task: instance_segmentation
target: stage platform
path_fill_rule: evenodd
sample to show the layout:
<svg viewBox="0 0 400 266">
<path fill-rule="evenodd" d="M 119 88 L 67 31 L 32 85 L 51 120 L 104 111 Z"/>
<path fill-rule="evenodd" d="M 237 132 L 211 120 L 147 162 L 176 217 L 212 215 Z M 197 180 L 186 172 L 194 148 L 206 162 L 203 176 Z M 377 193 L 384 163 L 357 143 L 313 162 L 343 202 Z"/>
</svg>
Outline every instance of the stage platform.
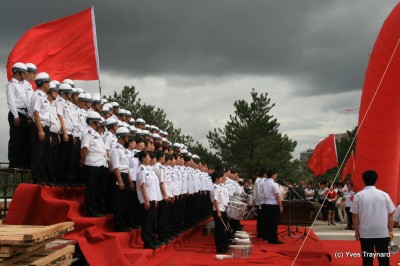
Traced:
<svg viewBox="0 0 400 266">
<path fill-rule="evenodd" d="M 251 257 L 246 259 L 226 259 L 222 261 L 215 260 L 214 236 L 202 236 L 202 229 L 211 219 L 188 231 L 168 245 L 163 246 L 155 251 L 142 249 L 142 243 L 140 237 L 140 229 L 134 230 L 128 233 L 118 233 L 112 232 L 112 216 L 97 218 L 88 218 L 83 216 L 84 212 L 83 199 L 84 187 L 51 187 L 26 184 L 20 184 L 16 190 L 6 218 L 5 223 L 10 224 L 48 225 L 60 222 L 75 221 L 75 230 L 64 237 L 77 240 L 89 264 L 94 266 L 111 265 L 247 265 L 254 264 L 277 265 L 292 265 L 300 247 L 303 246 L 294 265 L 357 265 L 361 264 L 361 259 L 335 258 L 335 252 L 350 250 L 359 251 L 359 243 L 355 241 L 320 241 L 312 231 L 309 238 L 303 243 L 304 239 L 299 237 L 303 234 L 303 228 L 299 227 L 294 237 L 282 238 L 288 234 L 284 233 L 279 235 L 284 245 L 272 245 L 260 239 L 253 238 L 253 253 Z M 242 221 L 245 231 L 255 234 L 255 220 Z M 279 232 L 286 230 L 288 226 L 279 226 Z M 397 254 L 390 259 L 395 262 Z M 295 226 L 290 229 L 296 231 Z"/>
</svg>

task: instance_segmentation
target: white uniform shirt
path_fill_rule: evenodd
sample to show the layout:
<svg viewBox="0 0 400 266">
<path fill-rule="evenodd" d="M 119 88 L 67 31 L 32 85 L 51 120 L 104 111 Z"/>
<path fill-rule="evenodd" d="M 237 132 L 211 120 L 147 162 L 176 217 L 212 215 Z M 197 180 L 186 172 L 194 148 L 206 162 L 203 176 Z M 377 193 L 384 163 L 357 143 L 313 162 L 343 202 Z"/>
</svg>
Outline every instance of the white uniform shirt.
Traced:
<svg viewBox="0 0 400 266">
<path fill-rule="evenodd" d="M 110 158 L 112 165 L 112 170 L 119 168 L 120 171 L 124 173 L 129 173 L 129 160 L 127 156 L 125 154 L 125 150 L 123 146 L 119 143 L 117 142 L 111 149 Z"/>
<path fill-rule="evenodd" d="M 28 113 L 28 117 L 33 118 L 33 117 L 29 115 L 34 113 L 33 112 L 31 109 L 31 105 L 30 105 L 32 97 L 34 93 L 34 91 L 31 84 L 28 81 L 24 80 L 24 86 L 26 91 L 27 103 Z"/>
<path fill-rule="evenodd" d="M 382 191 L 378 189 L 374 186 L 366 186 L 363 190 L 355 194 L 353 204 L 350 211 L 355 214 L 359 214 L 359 230 L 360 238 L 384 238 L 388 237 L 388 213 L 394 212 L 395 207 L 392 201 L 387 193 Z"/>
<path fill-rule="evenodd" d="M 210 192 L 210 198 L 213 206 L 213 210 L 216 211 L 214 204 L 215 199 L 216 200 L 218 204 L 218 209 L 219 207 L 220 212 L 225 212 L 226 209 L 229 201 L 229 194 L 226 188 L 221 184 L 214 184 L 212 189 Z"/>
<path fill-rule="evenodd" d="M 172 190 L 172 183 L 171 172 L 171 168 L 167 166 L 168 167 L 164 167 L 165 170 L 164 175 L 165 183 L 166 190 L 168 197 L 172 197 L 174 196 Z"/>
<path fill-rule="evenodd" d="M 71 118 L 73 125 L 73 135 L 77 138 L 81 138 L 83 130 L 81 126 L 81 123 L 79 117 L 80 110 L 78 106 L 71 102 L 68 102 L 71 113 Z"/>
<path fill-rule="evenodd" d="M 315 197 L 313 196 L 315 193 L 314 189 L 310 188 L 312 189 L 305 188 L 304 193 L 305 193 L 304 196 L 305 196 L 307 200 L 311 200 Z M 306 196 L 306 192 L 307 194 L 311 194 L 313 195 Z"/>
<path fill-rule="evenodd" d="M 117 139 L 115 135 L 112 132 L 108 131 L 104 134 L 103 139 L 103 141 L 105 144 L 106 149 L 110 151 L 113 146 L 117 143 Z"/>
<path fill-rule="evenodd" d="M 56 99 L 56 103 L 55 103 L 57 111 L 57 114 L 63 117 L 64 121 L 65 129 L 66 127 L 67 134 L 72 134 L 73 130 L 73 123 L 71 117 L 71 112 L 69 104 L 69 101 L 64 100 L 62 97 L 60 97 Z"/>
<path fill-rule="evenodd" d="M 56 107 L 55 102 L 54 100 L 51 104 L 50 121 L 51 125 L 50 126 L 50 132 L 54 133 L 59 134 L 61 130 L 61 126 L 60 121 L 57 114 L 57 110 Z"/>
<path fill-rule="evenodd" d="M 127 156 L 129 160 L 129 170 L 131 178 L 132 181 L 136 181 L 137 179 L 138 172 L 139 162 L 138 158 L 135 157 L 135 153 L 134 150 L 131 150 L 125 149 L 125 153 Z"/>
<path fill-rule="evenodd" d="M 157 200 L 157 196 L 156 191 L 157 187 L 159 187 L 159 183 L 157 177 L 150 172 L 154 172 L 151 166 L 148 166 L 142 165 L 139 167 L 139 171 L 136 183 L 137 185 L 137 193 L 139 201 L 142 205 L 145 201 L 142 191 L 141 190 L 141 186 L 144 185 L 149 202 L 150 201 L 152 201 Z"/>
<path fill-rule="evenodd" d="M 82 136 L 86 131 L 88 126 L 86 122 L 87 115 L 87 111 L 85 109 L 77 108 L 78 121 L 79 125 L 79 131 L 80 131 Z"/>
<path fill-rule="evenodd" d="M 154 165 L 152 166 L 146 166 L 149 167 L 151 171 L 149 172 L 157 178 L 158 182 L 158 186 L 156 186 L 156 190 L 157 200 L 160 201 L 164 198 L 163 197 L 162 195 L 160 186 L 161 182 L 159 177 L 157 176 Z M 162 177 L 163 183 L 164 181 L 164 173 L 161 174 L 163 175 Z"/>
<path fill-rule="evenodd" d="M 200 178 L 198 172 L 197 173 L 196 169 L 190 168 L 192 173 L 193 179 L 193 185 L 194 193 L 198 193 L 200 190 Z"/>
<path fill-rule="evenodd" d="M 38 89 L 34 94 L 31 99 L 31 105 L 30 109 L 32 112 L 31 116 L 34 122 L 34 118 L 33 114 L 36 110 L 39 114 L 42 126 L 50 126 L 50 120 L 51 104 L 47 98 L 47 94 L 42 91 Z"/>
<path fill-rule="evenodd" d="M 181 195 L 182 189 L 182 179 L 181 166 L 177 165 L 173 167 L 176 175 L 176 189 L 177 195 Z"/>
<path fill-rule="evenodd" d="M 19 118 L 18 112 L 27 115 L 27 111 L 28 105 L 26 90 L 24 85 L 24 81 L 19 81 L 13 78 L 7 85 L 6 88 L 6 92 L 7 102 L 9 109 L 15 118 Z M 22 109 L 27 109 L 25 110 L 20 110 Z"/>
<path fill-rule="evenodd" d="M 188 167 L 184 166 L 182 168 L 182 189 L 181 193 L 183 194 L 187 194 L 188 192 L 188 173 L 189 175 Z"/>
<path fill-rule="evenodd" d="M 343 195 L 343 197 L 345 201 L 344 203 L 345 207 L 351 207 L 353 203 L 355 193 L 352 189 L 351 191 L 345 191 Z"/>
<path fill-rule="evenodd" d="M 395 211 L 393 218 L 394 221 L 399 223 L 400 221 L 400 205 L 398 205 Z"/>
<path fill-rule="evenodd" d="M 88 129 L 86 134 L 82 137 L 81 146 L 81 148 L 85 147 L 88 149 L 88 153 L 84 162 L 84 165 L 97 167 L 104 166 L 107 164 L 106 150 L 103 142 L 101 138 L 100 137 L 99 133 L 92 129 Z"/>
<path fill-rule="evenodd" d="M 278 203 L 275 197 L 276 192 L 277 193 L 280 193 L 280 189 L 278 183 L 277 183 L 271 178 L 267 178 L 262 184 L 264 196 L 265 196 L 265 204 L 276 205 L 278 205 Z"/>
</svg>

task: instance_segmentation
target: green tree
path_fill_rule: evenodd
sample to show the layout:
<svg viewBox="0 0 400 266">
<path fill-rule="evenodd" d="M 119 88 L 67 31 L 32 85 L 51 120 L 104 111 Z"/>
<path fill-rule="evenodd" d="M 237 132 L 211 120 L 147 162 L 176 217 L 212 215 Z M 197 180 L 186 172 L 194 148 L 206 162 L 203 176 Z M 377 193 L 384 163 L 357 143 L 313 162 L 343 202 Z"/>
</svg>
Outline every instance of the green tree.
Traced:
<svg viewBox="0 0 400 266">
<path fill-rule="evenodd" d="M 290 173 L 287 166 L 289 165 L 292 158 L 291 154 L 294 150 L 297 144 L 295 141 L 291 141 L 287 135 L 282 135 L 278 129 L 280 125 L 274 117 L 270 114 L 270 110 L 276 105 L 272 102 L 267 93 L 259 93 L 252 89 L 251 93 L 252 101 L 249 103 L 244 100 L 238 100 L 234 102 L 235 111 L 223 128 L 218 128 L 208 132 L 207 137 L 211 147 L 217 151 L 217 155 L 233 169 L 244 177 L 251 176 L 254 169 L 260 166 L 271 168 L 277 168 L 280 174 L 286 176 Z"/>
<path fill-rule="evenodd" d="M 165 131 L 169 134 L 168 139 L 173 142 L 183 143 L 189 147 L 194 141 L 191 136 L 186 134 L 182 134 L 181 129 L 175 128 L 173 123 L 166 118 L 167 116 L 164 110 L 152 105 L 142 103 L 141 99 L 138 97 L 139 93 L 134 86 L 124 86 L 124 89 L 119 93 L 114 91 L 113 96 L 103 97 L 112 102 L 118 102 L 122 108 L 131 111 L 133 118 L 141 118 L 145 120 L 147 124 L 154 125 Z"/>
<path fill-rule="evenodd" d="M 202 145 L 201 143 L 197 142 L 194 145 L 189 147 L 190 153 L 198 155 L 201 159 L 202 163 L 207 165 L 210 168 L 214 168 L 214 169 L 218 166 L 222 164 L 222 162 L 220 158 L 215 154 L 211 152 Z"/>
</svg>

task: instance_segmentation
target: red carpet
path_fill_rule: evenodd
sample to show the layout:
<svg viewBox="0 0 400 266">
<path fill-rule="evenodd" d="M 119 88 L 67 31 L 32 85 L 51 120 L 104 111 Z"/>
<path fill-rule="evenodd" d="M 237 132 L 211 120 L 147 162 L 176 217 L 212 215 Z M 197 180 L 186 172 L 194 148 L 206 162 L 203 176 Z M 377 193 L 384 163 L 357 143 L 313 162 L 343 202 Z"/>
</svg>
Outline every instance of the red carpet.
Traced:
<svg viewBox="0 0 400 266">
<path fill-rule="evenodd" d="M 247 259 L 226 259 L 222 261 L 215 260 L 215 250 L 213 237 L 201 236 L 202 225 L 182 235 L 170 244 L 155 251 L 142 249 L 142 243 L 140 239 L 140 230 L 136 230 L 129 233 L 115 233 L 111 231 L 112 225 L 111 216 L 100 218 L 87 218 L 82 216 L 84 212 L 83 203 L 84 188 L 78 187 L 42 187 L 37 185 L 21 184 L 16 190 L 6 218 L 5 223 L 9 224 L 48 225 L 60 222 L 69 221 L 75 221 L 75 230 L 67 235 L 66 238 L 77 240 L 89 264 L 93 266 L 126 265 L 240 265 L 252 264 L 281 265 L 291 265 L 303 241 L 296 238 L 284 238 L 285 245 L 272 245 L 257 239 L 253 239 L 253 255 Z M 297 260 L 295 265 L 330 265 L 331 257 L 322 244 L 322 241 L 315 241 L 309 238 L 306 242 Z M 255 221 L 243 221 L 245 231 L 255 232 Z M 280 231 L 285 230 L 287 226 L 280 226 Z"/>
</svg>

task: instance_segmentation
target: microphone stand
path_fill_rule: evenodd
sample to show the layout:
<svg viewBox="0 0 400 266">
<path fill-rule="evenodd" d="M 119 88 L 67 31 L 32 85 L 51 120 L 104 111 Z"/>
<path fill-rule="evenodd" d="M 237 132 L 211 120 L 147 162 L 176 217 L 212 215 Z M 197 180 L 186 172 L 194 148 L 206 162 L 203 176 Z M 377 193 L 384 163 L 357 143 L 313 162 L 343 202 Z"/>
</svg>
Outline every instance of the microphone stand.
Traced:
<svg viewBox="0 0 400 266">
<path fill-rule="evenodd" d="M 280 234 L 287 232 L 287 235 L 286 235 L 281 238 L 296 237 L 300 237 L 295 235 L 295 232 L 290 230 L 291 224 L 291 199 L 293 187 L 290 185 L 285 181 L 282 182 L 289 188 L 289 201 L 288 205 L 289 211 L 288 226 L 287 230 L 277 233 Z"/>
</svg>

